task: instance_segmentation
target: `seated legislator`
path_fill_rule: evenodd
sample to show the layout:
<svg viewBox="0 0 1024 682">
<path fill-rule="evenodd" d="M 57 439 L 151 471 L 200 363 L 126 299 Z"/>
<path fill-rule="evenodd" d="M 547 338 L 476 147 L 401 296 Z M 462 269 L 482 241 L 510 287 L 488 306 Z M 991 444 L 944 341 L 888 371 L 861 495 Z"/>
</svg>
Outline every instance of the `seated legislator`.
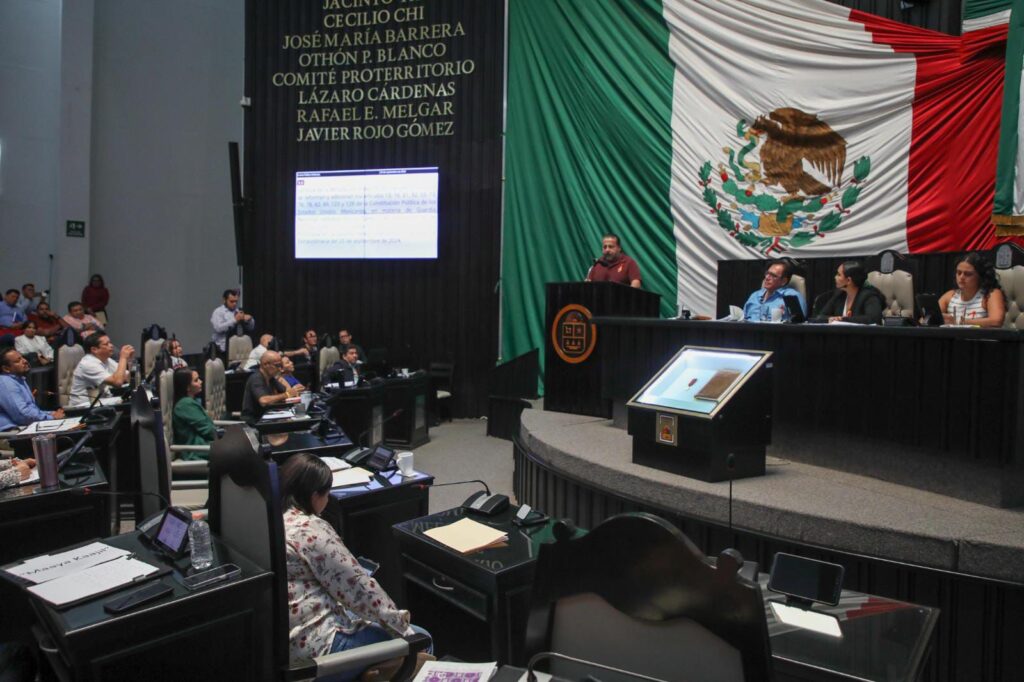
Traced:
<svg viewBox="0 0 1024 682">
<path fill-rule="evenodd" d="M 24 326 L 28 319 L 26 313 L 17 305 L 21 293 L 16 289 L 8 289 L 0 303 L 0 327 L 12 330 L 19 330 Z"/>
<path fill-rule="evenodd" d="M 183 346 L 179 340 L 174 338 L 167 340 L 164 344 L 170 358 L 170 369 L 176 370 L 186 368 L 187 364 L 184 358 Z"/>
<path fill-rule="evenodd" d="M 42 299 L 44 295 L 36 292 L 34 283 L 27 283 L 22 286 L 21 295 L 16 305 L 31 319 L 31 316 L 36 310 L 38 303 L 37 299 Z"/>
<path fill-rule="evenodd" d="M 789 316 L 784 300 L 784 296 L 796 296 L 806 316 L 807 306 L 805 299 L 796 289 L 789 286 L 790 279 L 792 275 L 792 266 L 787 262 L 779 260 L 771 263 L 765 272 L 762 283 L 762 287 L 751 294 L 748 298 L 743 307 L 744 320 L 754 322 L 771 321 L 773 309 L 781 309 L 781 320 L 788 320 Z"/>
<path fill-rule="evenodd" d="M 187 369 L 175 369 L 173 377 L 173 395 L 174 405 L 172 415 L 173 439 L 174 445 L 207 445 L 216 439 L 217 435 L 216 427 L 196 397 L 202 392 L 202 382 L 197 371 Z M 182 453 L 182 460 L 208 460 L 208 452 L 189 451 Z"/>
<path fill-rule="evenodd" d="M 939 299 L 939 308 L 943 313 L 946 324 L 963 324 L 996 328 L 1003 326 L 1006 309 L 1006 301 L 993 266 L 986 258 L 977 253 L 969 253 L 957 262 L 955 273 L 957 289 L 948 291 Z"/>
<path fill-rule="evenodd" d="M 15 348 L 24 356 L 30 356 L 34 363 L 41 366 L 51 364 L 54 358 L 53 349 L 44 337 L 37 334 L 37 323 L 31 320 L 24 325 L 23 334 L 15 339 Z"/>
<path fill-rule="evenodd" d="M 619 237 L 611 232 L 602 237 L 602 257 L 595 262 L 588 272 L 585 281 L 592 282 L 608 281 L 639 288 L 642 283 L 642 279 L 639 267 L 635 261 L 622 250 Z"/>
<path fill-rule="evenodd" d="M 40 410 L 36 404 L 25 378 L 29 371 L 29 362 L 14 348 L 7 348 L 0 352 L 0 431 L 7 431 L 39 421 L 64 418 L 64 413 L 62 409 L 51 412 Z"/>
<path fill-rule="evenodd" d="M 65 325 L 73 329 L 84 339 L 89 337 L 98 332 L 103 332 L 104 328 L 98 319 L 91 315 L 86 313 L 83 304 L 77 301 L 72 301 L 68 307 L 69 313 L 62 318 Z"/>
<path fill-rule="evenodd" d="M 298 453 L 289 458 L 281 468 L 281 490 L 283 499 L 289 621 L 290 660 L 294 664 L 308 661 L 319 656 L 343 651 L 415 633 L 428 634 L 423 629 L 410 625 L 410 612 L 400 609 L 376 581 L 369 576 L 329 523 L 319 517 L 329 499 L 332 475 L 328 465 L 310 453 Z M 352 673 L 343 680 L 355 679 L 359 673 Z"/>
<path fill-rule="evenodd" d="M 316 330 L 311 328 L 306 331 L 303 336 L 303 344 L 302 348 L 306 350 L 307 357 L 312 364 L 316 364 L 317 355 L 319 351 L 319 338 Z"/>
<path fill-rule="evenodd" d="M 119 388 L 129 381 L 129 364 L 134 355 L 134 348 L 126 344 L 120 348 L 119 359 L 116 363 L 111 359 L 115 348 L 106 333 L 97 333 L 90 336 L 83 341 L 84 356 L 73 373 L 69 402 L 69 407 L 87 407 L 91 404 L 90 392 L 99 389 L 101 398 L 110 396 L 110 387 Z"/>
<path fill-rule="evenodd" d="M 338 332 L 339 346 L 338 345 L 339 350 L 343 355 L 345 349 L 351 346 L 356 348 L 358 357 L 358 363 L 365 364 L 367 359 L 362 347 L 358 344 L 354 343 L 351 333 L 346 329 L 342 329 Z"/>
<path fill-rule="evenodd" d="M 288 386 L 281 376 L 283 364 L 280 353 L 268 350 L 261 356 L 259 364 L 259 370 L 251 375 L 245 385 L 241 415 L 244 421 L 251 424 L 258 422 L 266 410 L 276 405 L 283 405 L 288 398 L 298 396 L 300 391 Z"/>
<path fill-rule="evenodd" d="M 0 460 L 0 489 L 12 487 L 29 477 L 36 463 L 34 459 L 28 458 L 23 460 L 16 458 L 5 458 Z"/>
<path fill-rule="evenodd" d="M 47 301 L 40 301 L 36 306 L 35 311 L 29 315 L 29 319 L 36 322 L 38 333 L 43 336 L 51 343 L 55 340 L 57 334 L 66 326 L 58 315 L 54 314 Z"/>
<path fill-rule="evenodd" d="M 860 324 L 880 324 L 886 303 L 884 296 L 879 290 L 866 282 L 867 274 L 862 264 L 856 261 L 848 261 L 838 266 L 835 276 L 836 291 L 815 312 L 812 321 L 820 323 L 844 322 Z"/>
<path fill-rule="evenodd" d="M 213 328 L 212 339 L 222 353 L 227 351 L 227 337 L 235 331 L 237 326 L 241 326 L 243 332 L 250 333 L 255 329 L 255 321 L 253 317 L 238 308 L 239 296 L 239 291 L 235 289 L 228 289 L 223 292 L 223 304 L 214 309 L 210 319 L 212 330 Z"/>
<path fill-rule="evenodd" d="M 255 369 L 259 362 L 260 357 L 270 348 L 274 340 L 274 336 L 270 334 L 263 334 L 260 338 L 260 342 L 250 353 L 245 363 L 243 363 L 243 369 L 247 370 L 251 370 Z M 303 356 L 308 357 L 309 353 L 304 347 L 299 349 L 288 351 L 279 351 L 283 357 L 288 357 Z"/>
<path fill-rule="evenodd" d="M 359 385 L 360 373 L 358 367 L 358 350 L 355 345 L 344 346 L 341 359 L 325 369 L 322 379 L 322 384 L 335 383 L 342 387 Z"/>
<path fill-rule="evenodd" d="M 305 391 L 306 387 L 294 376 L 295 366 L 291 359 L 286 356 L 282 356 L 282 378 L 287 382 L 289 386 L 300 392 Z"/>
</svg>

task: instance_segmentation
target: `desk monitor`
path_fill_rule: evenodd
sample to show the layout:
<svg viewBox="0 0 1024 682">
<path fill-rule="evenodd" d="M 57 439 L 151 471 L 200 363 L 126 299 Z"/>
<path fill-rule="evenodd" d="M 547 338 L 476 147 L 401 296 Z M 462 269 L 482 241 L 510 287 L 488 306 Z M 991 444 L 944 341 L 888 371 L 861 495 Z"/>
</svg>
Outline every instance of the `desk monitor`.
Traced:
<svg viewBox="0 0 1024 682">
<path fill-rule="evenodd" d="M 790 317 L 789 322 L 795 324 L 802 323 L 806 321 L 802 307 L 800 303 L 800 299 L 796 296 L 791 295 L 787 295 L 783 297 L 785 305 Z"/>
<path fill-rule="evenodd" d="M 943 325 L 945 321 L 944 317 L 938 303 L 938 297 L 933 294 L 926 294 L 918 294 L 915 298 L 917 305 L 917 310 L 919 317 L 923 318 L 926 326 L 933 326 L 937 327 Z"/>
<path fill-rule="evenodd" d="M 766 351 L 740 350 L 686 346 L 651 378 L 648 382 L 628 403 L 629 407 L 653 408 L 702 417 L 711 417 L 723 407 L 756 370 L 762 366 L 772 354 Z"/>
</svg>

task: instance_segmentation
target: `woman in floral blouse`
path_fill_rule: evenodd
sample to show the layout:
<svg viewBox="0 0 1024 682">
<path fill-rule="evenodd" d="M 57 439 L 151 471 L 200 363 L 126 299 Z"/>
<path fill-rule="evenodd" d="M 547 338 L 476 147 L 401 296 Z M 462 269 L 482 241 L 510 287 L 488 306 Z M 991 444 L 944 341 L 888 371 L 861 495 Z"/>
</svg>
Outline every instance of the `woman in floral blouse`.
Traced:
<svg viewBox="0 0 1024 682">
<path fill-rule="evenodd" d="M 318 458 L 305 452 L 289 458 L 281 470 L 281 484 L 285 507 L 284 522 L 287 559 L 290 655 L 292 662 L 306 661 L 318 656 L 350 649 L 418 632 L 426 634 L 423 629 L 410 625 L 410 612 L 399 609 L 377 582 L 369 576 L 332 527 L 317 515 L 326 507 L 332 480 L 331 470 Z"/>
</svg>

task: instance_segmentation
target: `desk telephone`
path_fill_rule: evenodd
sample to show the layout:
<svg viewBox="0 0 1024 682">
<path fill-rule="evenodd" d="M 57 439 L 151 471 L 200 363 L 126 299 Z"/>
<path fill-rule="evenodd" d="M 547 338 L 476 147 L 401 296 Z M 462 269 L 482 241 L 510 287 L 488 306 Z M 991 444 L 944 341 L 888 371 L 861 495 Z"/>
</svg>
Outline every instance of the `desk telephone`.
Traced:
<svg viewBox="0 0 1024 682">
<path fill-rule="evenodd" d="M 395 468 L 395 451 L 382 445 L 372 448 L 360 447 L 351 451 L 342 457 L 342 459 L 353 466 L 362 466 L 376 473 Z"/>
</svg>

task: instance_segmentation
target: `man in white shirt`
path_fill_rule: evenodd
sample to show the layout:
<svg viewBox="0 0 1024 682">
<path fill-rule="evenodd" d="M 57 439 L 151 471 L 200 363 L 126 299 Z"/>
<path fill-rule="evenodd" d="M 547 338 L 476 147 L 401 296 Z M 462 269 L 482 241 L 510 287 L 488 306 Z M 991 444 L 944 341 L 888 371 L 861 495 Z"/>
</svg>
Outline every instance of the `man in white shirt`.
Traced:
<svg viewBox="0 0 1024 682">
<path fill-rule="evenodd" d="M 83 345 L 86 355 L 79 363 L 73 374 L 68 407 L 86 407 L 91 403 L 90 392 L 99 389 L 101 398 L 109 396 L 109 387 L 122 387 L 129 379 L 129 365 L 134 353 L 134 348 L 127 344 L 121 347 L 118 362 L 111 360 L 115 348 L 106 334 L 94 334 L 83 341 Z"/>
<path fill-rule="evenodd" d="M 213 329 L 212 340 L 223 353 L 227 351 L 227 337 L 235 331 L 237 325 L 241 325 L 244 332 L 251 333 L 255 327 L 255 321 L 252 316 L 238 309 L 239 290 L 229 289 L 224 291 L 223 297 L 224 303 L 213 311 L 210 321 Z"/>
<path fill-rule="evenodd" d="M 243 365 L 243 369 L 248 370 L 255 370 L 259 364 L 260 359 L 274 341 L 274 337 L 270 334 L 265 334 L 260 337 L 260 342 L 250 353 L 247 359 Z M 281 352 L 281 356 L 290 358 L 301 355 L 309 358 L 309 351 L 302 347 L 301 349 Z"/>
<path fill-rule="evenodd" d="M 37 335 L 37 330 L 36 323 L 30 320 L 26 324 L 23 331 L 23 335 L 16 337 L 15 342 L 15 349 L 24 356 L 28 356 L 33 353 L 36 361 L 40 365 L 46 365 L 53 362 L 53 349 L 44 337 Z"/>
</svg>

